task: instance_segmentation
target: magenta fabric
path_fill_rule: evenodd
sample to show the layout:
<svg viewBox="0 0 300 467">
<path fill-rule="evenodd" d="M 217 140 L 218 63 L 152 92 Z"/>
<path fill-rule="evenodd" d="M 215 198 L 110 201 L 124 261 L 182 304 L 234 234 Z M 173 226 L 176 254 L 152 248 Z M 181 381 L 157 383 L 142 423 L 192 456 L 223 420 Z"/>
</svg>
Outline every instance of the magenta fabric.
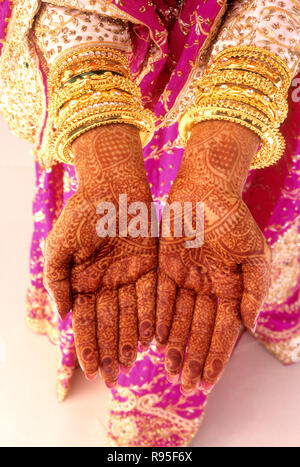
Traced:
<svg viewBox="0 0 300 467">
<path fill-rule="evenodd" d="M 300 204 L 299 200 L 300 140 L 300 104 L 293 99 L 294 88 L 291 87 L 289 95 L 289 111 L 287 119 L 281 127 L 286 143 L 286 150 L 284 155 L 277 164 L 265 169 L 253 171 L 249 175 L 244 192 L 244 199 L 254 217 L 264 234 L 269 244 L 274 245 L 286 234 L 294 228 L 298 235 L 297 244 L 288 239 L 289 244 L 283 253 L 287 256 L 281 258 L 285 266 L 281 271 L 282 290 L 291 285 L 285 283 L 284 270 L 289 268 L 289 253 L 293 250 L 297 251 L 299 243 L 299 208 Z M 276 307 L 265 304 L 260 315 L 260 322 L 264 324 L 257 327 L 257 336 L 266 344 L 274 344 L 291 340 L 299 336 L 300 322 L 299 281 L 299 267 L 298 269 L 298 280 L 289 292 L 288 296 L 282 301 L 278 296 Z M 291 363 L 299 359 L 299 349 L 295 348 L 296 354 L 290 358 L 282 356 L 283 363 Z M 296 79 L 299 80 L 300 73 Z"/>
<path fill-rule="evenodd" d="M 2 41 L 5 40 L 6 32 L 6 27 L 8 23 L 8 21 L 11 15 L 11 7 L 12 2 L 9 0 L 2 0 L 0 10 L 0 54 L 1 54 L 3 43 Z"/>
</svg>

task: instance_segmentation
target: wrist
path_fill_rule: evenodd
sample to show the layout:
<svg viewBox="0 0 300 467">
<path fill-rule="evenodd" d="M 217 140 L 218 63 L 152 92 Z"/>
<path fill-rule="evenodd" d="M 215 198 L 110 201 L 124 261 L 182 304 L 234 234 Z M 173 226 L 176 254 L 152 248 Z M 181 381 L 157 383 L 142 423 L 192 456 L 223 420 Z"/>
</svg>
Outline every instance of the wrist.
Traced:
<svg viewBox="0 0 300 467">
<path fill-rule="evenodd" d="M 133 165 L 139 167 L 141 173 L 145 173 L 143 162 L 143 158 L 142 147 L 138 128 L 132 125 L 116 123 L 97 127 L 89 130 L 78 137 L 72 144 L 72 151 L 74 155 L 74 164 L 78 180 L 81 185 L 85 185 L 93 180 L 93 184 L 102 183 L 104 179 L 109 180 L 110 178 L 121 177 L 126 168 Z"/>
<path fill-rule="evenodd" d="M 251 163 L 256 153 L 260 143 L 259 137 L 249 129 L 235 123 L 224 121 L 210 120 L 212 121 L 203 122 L 196 124 L 193 128 L 185 150 L 181 168 L 187 178 L 192 177 L 200 186 L 213 187 L 217 187 L 229 192 L 240 195 L 249 171 Z"/>
</svg>

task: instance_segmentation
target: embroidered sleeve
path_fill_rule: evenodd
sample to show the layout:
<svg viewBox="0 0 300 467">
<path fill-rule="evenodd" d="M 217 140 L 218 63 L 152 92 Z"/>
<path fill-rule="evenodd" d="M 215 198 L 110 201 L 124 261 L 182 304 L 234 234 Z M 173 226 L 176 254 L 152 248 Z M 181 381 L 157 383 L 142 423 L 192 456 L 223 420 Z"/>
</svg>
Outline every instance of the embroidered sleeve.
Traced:
<svg viewBox="0 0 300 467">
<path fill-rule="evenodd" d="M 229 9 L 227 16 L 219 33 L 218 38 L 213 48 L 211 59 L 223 49 L 234 46 L 254 46 L 264 48 L 276 54 L 286 63 L 293 75 L 296 75 L 299 70 L 300 56 L 300 6 L 298 0 L 235 0 Z"/>
<path fill-rule="evenodd" d="M 46 59 L 50 66 L 60 53 L 72 47 L 95 43 L 99 46 L 105 46 L 126 52 L 130 52 L 131 46 L 128 23 L 120 19 L 101 15 L 96 13 L 74 9 L 64 6 L 58 6 L 44 1 L 39 11 L 34 23 L 34 31 L 38 47 Z"/>
</svg>

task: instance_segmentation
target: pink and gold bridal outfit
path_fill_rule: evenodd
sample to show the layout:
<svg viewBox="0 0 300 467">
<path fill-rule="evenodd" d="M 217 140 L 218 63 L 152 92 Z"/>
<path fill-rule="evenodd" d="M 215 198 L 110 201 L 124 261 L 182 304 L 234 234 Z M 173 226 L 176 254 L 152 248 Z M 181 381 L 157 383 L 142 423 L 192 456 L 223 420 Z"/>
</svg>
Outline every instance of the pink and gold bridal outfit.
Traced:
<svg viewBox="0 0 300 467">
<path fill-rule="evenodd" d="M 272 284 L 268 298 L 262 309 L 255 335 L 273 355 L 286 365 L 300 360 L 300 319 L 297 246 L 297 232 L 299 180 L 296 175 L 299 170 L 300 132 L 299 79 L 299 28 L 300 8 L 298 0 L 198 0 L 106 0 L 54 0 L 50 2 L 37 0 L 0 0 L 0 111 L 13 133 L 32 143 L 36 161 L 36 191 L 33 203 L 34 232 L 32 238 L 30 268 L 31 277 L 27 295 L 26 321 L 34 331 L 47 335 L 59 351 L 56 384 L 58 401 L 63 401 L 67 396 L 76 362 L 71 312 L 63 323 L 58 317 L 43 285 L 43 246 L 46 237 L 65 204 L 77 187 L 73 164 L 55 160 L 48 146 L 49 122 L 48 108 L 51 66 L 62 61 L 66 54 L 80 67 L 80 59 L 105 48 L 127 58 L 134 81 L 140 87 L 143 106 L 153 111 L 157 118 L 156 129 L 152 139 L 144 148 L 145 167 L 154 200 L 161 209 L 180 165 L 183 149 L 177 126 L 187 107 L 194 102 L 196 89 L 195 82 L 200 79 L 218 54 L 226 50 L 239 50 L 239 60 L 246 52 L 262 49 L 278 57 L 290 74 L 288 115 L 280 129 L 285 138 L 286 146 L 284 154 L 276 164 L 257 170 L 250 170 L 243 197 L 271 247 L 273 255 Z M 148 352 L 140 351 L 135 365 L 128 375 L 121 374 L 118 389 L 113 389 L 110 413 L 109 434 L 113 444 L 119 446 L 183 446 L 188 444 L 199 428 L 208 395 L 199 390 L 194 396 L 182 396 L 178 386 L 167 382 L 162 355 L 157 354 L 153 345 Z"/>
</svg>

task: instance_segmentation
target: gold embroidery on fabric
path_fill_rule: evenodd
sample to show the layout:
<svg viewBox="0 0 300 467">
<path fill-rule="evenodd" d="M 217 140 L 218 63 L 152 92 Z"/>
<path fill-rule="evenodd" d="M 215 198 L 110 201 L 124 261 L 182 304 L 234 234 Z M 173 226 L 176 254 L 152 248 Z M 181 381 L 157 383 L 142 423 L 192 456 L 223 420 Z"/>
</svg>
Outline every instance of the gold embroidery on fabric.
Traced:
<svg viewBox="0 0 300 467">
<path fill-rule="evenodd" d="M 297 286 L 297 278 L 299 275 L 298 250 L 299 241 L 298 228 L 297 218 L 285 233 L 279 237 L 272 247 L 272 256 L 273 260 L 272 273 L 272 283 L 268 298 L 262 311 L 270 309 L 276 305 L 277 311 L 292 317 L 297 314 L 300 306 L 300 297 L 292 304 L 284 303 L 292 293 L 293 289 Z M 255 335 L 272 354 L 281 361 L 286 364 L 300 361 L 300 324 L 299 320 L 292 321 L 287 317 L 288 329 L 276 331 L 269 328 L 269 318 L 265 318 L 261 317 Z M 282 317 L 281 322 L 284 328 L 285 320 Z"/>
<path fill-rule="evenodd" d="M 296 363 L 300 361 L 300 329 L 296 334 L 287 341 L 280 342 L 276 342 L 264 343 L 264 346 L 277 358 L 284 364 L 289 364 Z"/>
<path fill-rule="evenodd" d="M 39 66 L 38 58 L 33 45 L 28 37 L 28 33 L 34 17 L 40 5 L 40 1 L 36 0 L 26 0 L 20 1 L 16 0 L 13 5 L 13 10 L 2 52 L 0 59 L 0 112 L 14 134 L 32 143 L 37 143 L 43 125 L 46 108 L 43 81 Z"/>
<path fill-rule="evenodd" d="M 110 16 L 118 18 L 125 20 L 129 20 L 129 15 L 128 15 L 112 3 L 111 0 L 51 0 L 51 2 L 47 2 L 53 4 L 57 6 L 62 6 L 77 9 L 83 11 L 95 12 L 102 15 L 106 16 Z M 133 22 L 139 23 L 135 18 Z"/>
<path fill-rule="evenodd" d="M 155 128 L 157 129 L 170 126 L 177 121 L 178 121 L 188 105 L 192 102 L 195 96 L 195 90 L 194 83 L 203 75 L 204 69 L 209 59 L 208 54 L 213 41 L 217 33 L 227 7 L 227 2 L 224 2 L 221 9 L 216 17 L 208 35 L 207 35 L 193 67 L 190 72 L 190 74 L 183 87 L 179 93 L 170 111 L 164 116 L 163 116 L 160 124 Z"/>
<path fill-rule="evenodd" d="M 244 1 L 235 1 L 223 26 L 212 53 L 212 58 L 223 49 L 235 45 L 253 45 L 264 48 L 279 55 L 286 63 L 289 67 L 292 73 L 295 75 L 299 66 L 300 52 L 300 48 L 297 42 L 297 36 L 299 36 L 299 25 L 300 13 L 299 2 L 282 0 L 278 1 L 270 0 L 248 0 Z"/>
<path fill-rule="evenodd" d="M 177 149 L 182 148 L 182 144 L 179 136 L 177 136 L 177 137 L 174 141 L 168 140 L 163 146 L 159 145 L 151 145 L 151 151 L 148 156 L 147 155 L 144 159 L 145 162 L 151 160 L 159 160 L 162 155 L 167 153 L 168 154 L 174 154 L 174 150 Z"/>
<path fill-rule="evenodd" d="M 85 43 L 101 45 L 109 47 L 115 47 L 129 53 L 131 49 L 129 33 L 127 29 L 127 22 L 90 12 L 84 12 L 74 9 L 59 7 L 45 3 L 43 3 L 35 19 L 34 25 L 34 29 L 38 44 L 44 56 L 47 58 L 48 62 L 52 63 L 59 54 L 72 46 L 77 46 Z"/>
<path fill-rule="evenodd" d="M 272 283 L 266 303 L 267 307 L 280 304 L 287 300 L 297 283 L 297 278 L 299 274 L 299 265 L 298 260 L 299 252 L 297 246 L 299 242 L 298 226 L 296 222 L 292 227 L 283 234 L 272 247 Z"/>
<path fill-rule="evenodd" d="M 181 446 L 187 446 L 199 428 L 202 417 L 195 418 L 190 420 L 182 417 L 175 413 L 176 408 L 184 401 L 180 398 L 177 404 L 172 405 L 172 411 L 167 407 L 164 409 L 159 407 L 155 407 L 160 401 L 160 397 L 156 394 L 148 394 L 140 396 L 136 395 L 128 388 L 118 387 L 118 395 L 122 398 L 122 402 L 116 400 L 112 400 L 111 407 L 111 435 L 114 445 L 119 446 L 136 446 L 137 439 L 140 446 L 153 446 L 157 445 L 157 441 L 162 439 L 169 440 L 173 436 L 179 437 Z M 164 373 L 155 376 L 155 381 L 165 377 Z M 189 413 L 192 413 L 194 408 L 189 405 Z M 199 406 L 194 409 L 200 410 Z"/>
</svg>

